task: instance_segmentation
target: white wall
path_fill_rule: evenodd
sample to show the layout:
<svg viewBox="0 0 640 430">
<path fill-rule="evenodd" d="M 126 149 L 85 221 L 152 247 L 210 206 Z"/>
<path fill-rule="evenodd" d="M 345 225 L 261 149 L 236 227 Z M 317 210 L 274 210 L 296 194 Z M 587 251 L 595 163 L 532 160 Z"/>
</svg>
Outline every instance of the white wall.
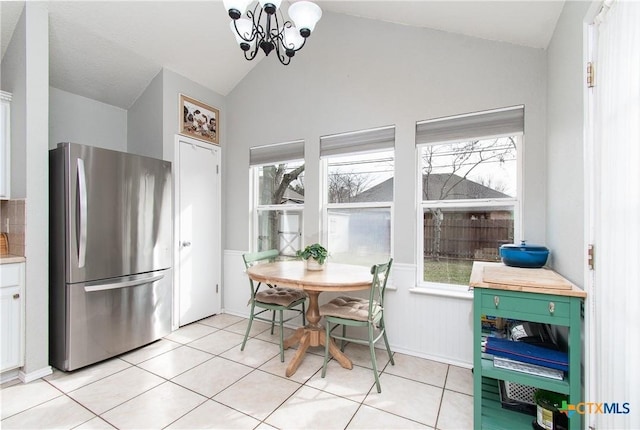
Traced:
<svg viewBox="0 0 640 430">
<path fill-rule="evenodd" d="M 127 119 L 128 123 L 127 134 L 127 152 L 162 159 L 163 117 L 162 113 L 163 103 L 162 83 L 163 75 L 163 71 L 161 70 L 127 111 Z"/>
<path fill-rule="evenodd" d="M 546 56 L 545 51 L 436 31 L 325 13 L 314 34 L 288 67 L 282 67 L 275 58 L 264 58 L 227 97 L 228 111 L 235 113 L 227 119 L 228 136 L 224 164 L 226 227 L 225 247 L 228 251 L 249 249 L 249 146 L 305 139 L 305 244 L 317 239 L 320 231 L 320 198 L 319 139 L 321 135 L 396 124 L 396 156 L 393 253 L 398 277 L 395 291 L 389 294 L 388 317 L 403 315 L 400 319 L 388 323 L 395 347 L 418 355 L 439 357 L 447 361 L 471 364 L 471 302 L 468 298 L 455 298 L 420 294 L 410 291 L 416 284 L 416 178 L 415 123 L 420 120 L 521 104 L 525 105 L 524 237 L 539 244 L 545 241 L 546 159 L 545 148 L 546 90 Z M 246 291 L 227 284 L 225 271 L 225 307 L 234 292 L 246 296 Z M 419 330 L 395 330 L 401 327 L 413 327 Z"/>
<path fill-rule="evenodd" d="M 11 166 L 19 166 L 11 169 L 11 197 L 15 199 L 26 197 L 26 119 L 26 42 L 25 15 L 24 9 L 1 63 L 1 90 L 12 93 L 11 110 Z"/>
<path fill-rule="evenodd" d="M 583 58 L 583 20 L 592 2 L 566 2 L 548 49 L 548 84 L 547 89 L 548 99 L 547 122 L 547 202 L 546 215 L 547 225 L 546 244 L 551 249 L 550 264 L 554 269 L 580 286 L 584 286 L 583 274 L 585 253 L 584 240 L 584 153 L 583 149 L 584 103 L 583 97 L 585 86 L 583 77 L 585 65 Z"/>
<path fill-rule="evenodd" d="M 12 136 L 12 152 L 19 153 L 20 158 L 12 158 L 12 171 L 22 172 L 22 176 L 14 184 L 19 187 L 19 193 L 13 193 L 13 197 L 27 197 L 25 218 L 29 221 L 25 234 L 26 280 L 25 298 L 25 364 L 20 374 L 22 381 L 29 381 L 51 373 L 48 353 L 48 217 L 42 215 L 48 213 L 48 159 L 49 93 L 48 11 L 45 2 L 27 2 L 2 62 L 2 88 L 13 93 L 11 122 Z"/>
<path fill-rule="evenodd" d="M 415 241 L 415 193 L 416 171 L 414 133 L 416 121 L 437 117 L 519 104 L 525 104 L 526 160 L 524 230 L 526 238 L 534 242 L 543 242 L 545 238 L 545 170 L 546 68 L 545 51 L 435 31 L 326 13 L 304 49 L 297 54 L 291 65 L 284 67 L 273 58 L 265 58 L 228 96 L 229 111 L 237 113 L 227 119 L 229 146 L 226 158 L 228 184 L 233 184 L 228 193 L 226 207 L 230 233 L 225 245 L 230 249 L 245 249 L 249 244 L 248 217 L 248 147 L 306 138 L 305 154 L 307 163 L 306 186 L 312 195 L 306 199 L 305 232 L 310 238 L 318 232 L 319 222 L 315 192 L 319 174 L 317 165 L 319 136 L 328 134 L 393 124 L 397 126 L 396 201 L 404 204 L 396 208 L 396 243 L 408 244 Z M 415 263 L 415 252 L 396 246 L 395 257 L 404 263 Z"/>
<path fill-rule="evenodd" d="M 50 120 L 49 135 L 49 148 L 55 148 L 59 142 L 70 142 L 108 149 L 127 152 L 127 111 L 123 109 L 52 87 L 50 87 L 49 98 L 49 116 Z"/>
<path fill-rule="evenodd" d="M 172 161 L 174 153 L 175 135 L 179 130 L 179 119 L 183 115 L 179 110 L 179 94 L 181 93 L 200 101 L 212 107 L 219 109 L 220 113 L 220 118 L 218 119 L 219 135 L 219 140 L 221 148 L 224 154 L 226 143 L 226 117 L 227 113 L 226 106 L 226 99 L 221 95 L 168 69 L 164 68 L 162 72 L 163 74 L 162 90 L 163 98 L 162 105 L 163 125 L 163 159 Z"/>
</svg>

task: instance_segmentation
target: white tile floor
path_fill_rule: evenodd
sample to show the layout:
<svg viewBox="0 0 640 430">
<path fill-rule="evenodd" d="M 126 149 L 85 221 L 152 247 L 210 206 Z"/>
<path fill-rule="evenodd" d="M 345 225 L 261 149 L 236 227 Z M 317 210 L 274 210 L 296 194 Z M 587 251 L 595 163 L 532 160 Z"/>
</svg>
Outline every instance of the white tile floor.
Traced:
<svg viewBox="0 0 640 430">
<path fill-rule="evenodd" d="M 352 370 L 343 369 L 334 361 L 329 362 L 326 379 L 320 376 L 323 348 L 314 348 L 307 354 L 297 372 L 290 379 L 284 376 L 286 366 L 296 350 L 286 350 L 285 363 L 279 361 L 278 335 L 271 336 L 267 324 L 255 322 L 245 352 L 239 350 L 248 320 L 234 316 L 221 314 L 181 328 L 160 341 L 113 359 L 70 373 L 55 371 L 53 375 L 27 384 L 7 383 L 1 389 L 1 429 L 57 428 L 64 429 L 328 429 L 472 429 L 472 371 L 399 353 L 394 354 L 395 366 L 390 365 L 385 350 L 377 351 L 382 393 L 376 391 L 367 347 L 347 344 L 345 353 L 355 362 Z"/>
</svg>

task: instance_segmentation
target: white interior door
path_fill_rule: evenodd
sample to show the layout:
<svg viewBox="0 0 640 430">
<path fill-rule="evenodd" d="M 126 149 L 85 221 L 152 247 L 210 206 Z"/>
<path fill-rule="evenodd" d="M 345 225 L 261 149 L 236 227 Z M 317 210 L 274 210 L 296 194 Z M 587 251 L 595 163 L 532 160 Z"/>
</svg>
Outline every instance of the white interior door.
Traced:
<svg viewBox="0 0 640 430">
<path fill-rule="evenodd" d="M 180 137 L 178 141 L 177 158 L 177 191 L 176 195 L 177 249 L 177 272 L 178 326 L 182 326 L 209 316 L 219 312 L 221 307 L 220 292 L 220 203 L 220 183 L 219 164 L 220 152 L 218 147 L 190 139 Z"/>
<path fill-rule="evenodd" d="M 600 399 L 608 404 L 623 407 L 635 404 L 640 397 L 640 386 L 629 381 L 640 381 L 640 351 L 637 329 L 640 324 L 640 314 L 637 310 L 640 302 L 640 246 L 640 224 L 638 215 L 640 211 L 640 121 L 640 28 L 640 3 L 621 1 L 614 2 L 604 1 L 599 12 L 593 21 L 589 52 L 595 69 L 595 84 L 588 94 L 586 169 L 588 237 L 594 246 L 593 272 L 587 277 L 586 344 L 587 364 L 585 400 Z M 586 415 L 585 428 L 640 428 L 640 413 L 609 413 L 605 412 Z"/>
</svg>

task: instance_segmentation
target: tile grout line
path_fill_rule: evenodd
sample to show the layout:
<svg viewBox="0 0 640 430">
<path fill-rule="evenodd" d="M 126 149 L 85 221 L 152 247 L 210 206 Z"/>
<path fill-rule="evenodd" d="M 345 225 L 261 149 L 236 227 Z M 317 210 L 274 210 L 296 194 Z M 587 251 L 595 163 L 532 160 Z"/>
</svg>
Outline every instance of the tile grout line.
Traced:
<svg viewBox="0 0 640 430">
<path fill-rule="evenodd" d="M 195 323 L 215 330 L 210 333 L 195 338 L 184 343 L 165 338 L 161 338 L 179 345 L 143 360 L 138 363 L 132 363 L 118 356 L 113 358 L 123 361 L 128 366 L 124 368 L 66 392 L 54 385 L 51 381 L 40 378 L 61 394 L 3 419 L 4 420 L 30 410 L 55 399 L 65 396 L 73 402 L 91 413 L 92 417 L 74 427 L 83 425 L 97 417 L 101 420 L 114 427 L 116 427 L 102 416 L 116 408 L 143 395 L 167 382 L 171 383 L 203 398 L 197 405 L 186 411 L 162 428 L 172 425 L 206 403 L 210 400 L 229 409 L 258 421 L 256 428 L 263 424 L 271 425 L 265 422 L 303 388 L 306 387 L 358 404 L 353 414 L 346 423 L 345 428 L 349 426 L 364 406 L 423 425 L 427 425 L 416 420 L 366 404 L 367 399 L 372 395 L 373 383 L 361 401 L 357 402 L 350 398 L 308 385 L 311 380 L 321 371 L 322 366 L 301 382 L 261 369 L 267 363 L 277 357 L 279 353 L 256 365 L 248 365 L 221 355 L 239 346 L 237 344 L 217 354 L 193 346 L 189 344 L 220 331 L 243 336 L 242 334 L 227 329 L 244 321 L 240 319 L 223 327 L 210 326 L 199 321 Z M 259 419 L 235 408 L 215 400 L 214 397 L 227 390 L 256 371 L 281 378 L 295 383 L 299 386 L 263 419 Z M 99 382 L 133 367 L 160 378 L 162 382 L 98 414 L 69 395 L 75 391 Z M 252 370 L 226 387 L 211 396 L 205 395 L 172 380 L 212 360 L 216 357 L 251 369 Z M 157 374 L 139 366 L 144 363 L 185 346 L 192 350 L 210 354 L 205 360 L 169 378 Z M 391 360 L 386 360 L 384 366 L 378 370 L 379 376 L 388 375 L 441 389 L 440 398 L 434 428 L 438 428 L 447 383 L 451 370 L 451 365 L 447 364 L 443 386 L 442 387 L 403 376 L 388 373 Z M 269 330 L 268 327 L 249 338 L 273 344 L 279 343 L 268 339 L 262 339 L 256 338 Z M 469 396 L 466 392 L 448 389 L 454 393 Z M 371 372 L 372 368 L 355 364 L 353 365 Z M 396 353 L 392 352 L 394 358 Z"/>
</svg>

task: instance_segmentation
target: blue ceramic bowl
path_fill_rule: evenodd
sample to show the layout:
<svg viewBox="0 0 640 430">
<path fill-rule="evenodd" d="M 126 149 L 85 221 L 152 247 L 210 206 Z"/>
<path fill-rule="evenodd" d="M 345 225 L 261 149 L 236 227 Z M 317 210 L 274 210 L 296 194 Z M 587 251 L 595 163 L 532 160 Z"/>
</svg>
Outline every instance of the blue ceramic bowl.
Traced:
<svg viewBox="0 0 640 430">
<path fill-rule="evenodd" d="M 549 253 L 549 249 L 543 246 L 526 244 L 523 240 L 520 245 L 514 244 L 502 245 L 499 249 L 500 256 L 504 264 L 508 266 L 527 268 L 539 268 L 545 266 Z"/>
</svg>

